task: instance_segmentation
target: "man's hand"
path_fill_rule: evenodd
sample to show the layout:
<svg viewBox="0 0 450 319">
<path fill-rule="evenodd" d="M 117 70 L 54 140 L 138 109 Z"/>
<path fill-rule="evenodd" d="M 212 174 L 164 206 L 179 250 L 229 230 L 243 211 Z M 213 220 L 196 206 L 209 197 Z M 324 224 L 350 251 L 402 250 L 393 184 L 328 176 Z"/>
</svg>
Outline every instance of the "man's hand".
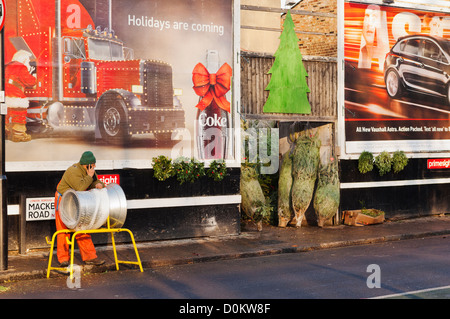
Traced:
<svg viewBox="0 0 450 319">
<path fill-rule="evenodd" d="M 100 183 L 98 183 L 94 186 L 98 189 L 102 189 L 103 187 L 104 186 Z"/>
<path fill-rule="evenodd" d="M 88 165 L 87 166 L 87 174 L 92 177 L 94 176 L 95 172 L 95 164 L 90 164 Z"/>
</svg>

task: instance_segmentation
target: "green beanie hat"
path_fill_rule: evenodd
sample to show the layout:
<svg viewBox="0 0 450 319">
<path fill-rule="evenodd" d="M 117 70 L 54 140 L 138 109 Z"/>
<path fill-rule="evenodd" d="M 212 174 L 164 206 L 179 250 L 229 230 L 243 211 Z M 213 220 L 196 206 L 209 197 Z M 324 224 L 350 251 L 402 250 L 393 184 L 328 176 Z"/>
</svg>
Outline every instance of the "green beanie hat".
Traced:
<svg viewBox="0 0 450 319">
<path fill-rule="evenodd" d="M 80 159 L 80 164 L 83 165 L 95 164 L 96 163 L 96 159 L 91 151 L 87 151 L 83 153 Z"/>
</svg>

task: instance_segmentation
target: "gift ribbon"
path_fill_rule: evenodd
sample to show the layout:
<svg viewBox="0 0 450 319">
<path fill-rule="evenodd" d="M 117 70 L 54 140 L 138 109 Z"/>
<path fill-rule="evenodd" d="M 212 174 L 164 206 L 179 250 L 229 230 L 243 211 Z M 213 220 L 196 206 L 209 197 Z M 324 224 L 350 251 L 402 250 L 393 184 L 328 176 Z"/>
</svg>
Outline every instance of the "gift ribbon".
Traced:
<svg viewBox="0 0 450 319">
<path fill-rule="evenodd" d="M 222 109 L 230 113 L 230 102 L 226 99 L 225 95 L 230 89 L 231 84 L 232 68 L 226 63 L 214 74 L 210 74 L 206 68 L 202 63 L 198 63 L 193 70 L 193 76 L 192 78 L 194 86 L 193 88 L 197 95 L 202 98 L 196 106 L 198 108 L 202 111 L 214 101 Z"/>
</svg>

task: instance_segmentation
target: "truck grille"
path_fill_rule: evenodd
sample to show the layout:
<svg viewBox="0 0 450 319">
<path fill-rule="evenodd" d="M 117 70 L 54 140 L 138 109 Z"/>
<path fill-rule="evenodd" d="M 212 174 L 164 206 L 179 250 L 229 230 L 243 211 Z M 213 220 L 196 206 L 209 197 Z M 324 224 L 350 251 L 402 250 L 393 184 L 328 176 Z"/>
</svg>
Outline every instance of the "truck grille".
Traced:
<svg viewBox="0 0 450 319">
<path fill-rule="evenodd" d="M 144 105 L 152 107 L 173 107 L 173 90 L 172 67 L 164 62 L 152 61 L 144 61 L 142 65 L 143 70 L 142 74 L 144 82 L 143 84 L 144 88 Z"/>
</svg>

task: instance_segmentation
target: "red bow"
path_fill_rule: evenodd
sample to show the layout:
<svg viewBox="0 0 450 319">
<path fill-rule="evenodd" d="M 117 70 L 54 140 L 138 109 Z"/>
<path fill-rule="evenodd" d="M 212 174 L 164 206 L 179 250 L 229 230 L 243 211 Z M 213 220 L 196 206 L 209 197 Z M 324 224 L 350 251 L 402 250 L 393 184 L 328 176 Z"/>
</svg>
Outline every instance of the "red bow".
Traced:
<svg viewBox="0 0 450 319">
<path fill-rule="evenodd" d="M 206 68 L 202 63 L 198 63 L 193 70 L 193 75 L 192 79 L 194 84 L 194 90 L 198 96 L 202 97 L 201 101 L 195 106 L 202 111 L 214 101 L 222 109 L 230 113 L 230 102 L 227 101 L 225 95 L 230 89 L 231 84 L 232 68 L 226 63 L 218 70 L 216 74 L 210 74 Z"/>
</svg>

